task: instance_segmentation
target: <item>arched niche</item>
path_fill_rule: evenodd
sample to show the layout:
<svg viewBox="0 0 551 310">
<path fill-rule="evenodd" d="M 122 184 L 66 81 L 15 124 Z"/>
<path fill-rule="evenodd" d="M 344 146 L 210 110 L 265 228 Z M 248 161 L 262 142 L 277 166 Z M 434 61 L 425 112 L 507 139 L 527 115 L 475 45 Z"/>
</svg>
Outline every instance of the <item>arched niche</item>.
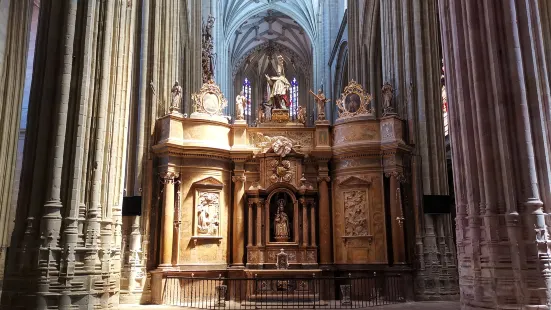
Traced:
<svg viewBox="0 0 551 310">
<path fill-rule="evenodd" d="M 299 239 L 299 223 L 298 200 L 296 197 L 295 193 L 287 188 L 277 188 L 272 190 L 265 201 L 265 223 L 267 244 L 270 245 L 284 244 L 289 245 L 298 245 Z M 289 221 L 290 237 L 288 241 L 275 240 L 275 221 L 278 205 L 278 199 L 286 199 L 286 202 L 284 211 L 288 217 Z"/>
</svg>

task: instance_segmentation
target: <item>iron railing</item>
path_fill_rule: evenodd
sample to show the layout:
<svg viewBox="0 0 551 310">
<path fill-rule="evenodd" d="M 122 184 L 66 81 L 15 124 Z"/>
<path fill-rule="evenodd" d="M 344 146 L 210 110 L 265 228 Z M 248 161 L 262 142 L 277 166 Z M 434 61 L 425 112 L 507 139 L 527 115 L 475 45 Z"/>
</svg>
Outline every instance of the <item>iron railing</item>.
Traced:
<svg viewBox="0 0 551 310">
<path fill-rule="evenodd" d="M 173 275 L 166 275 L 163 297 L 163 304 L 203 309 L 255 309 L 324 308 L 330 309 L 361 308 L 404 302 L 407 282 L 401 274 L 394 274 L 374 273 L 368 276 L 354 277 L 350 276 L 346 277 L 295 277 L 291 278 L 263 277 L 257 275 L 253 278 L 213 278 Z"/>
</svg>

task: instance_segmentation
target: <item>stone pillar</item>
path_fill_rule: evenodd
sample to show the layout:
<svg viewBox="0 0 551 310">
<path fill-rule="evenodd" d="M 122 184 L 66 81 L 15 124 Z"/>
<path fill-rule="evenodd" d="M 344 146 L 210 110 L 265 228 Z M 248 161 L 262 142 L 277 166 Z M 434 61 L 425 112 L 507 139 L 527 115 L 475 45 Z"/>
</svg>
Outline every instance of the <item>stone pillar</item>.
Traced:
<svg viewBox="0 0 551 310">
<path fill-rule="evenodd" d="M 541 27 L 548 21 L 548 1 L 469 1 L 439 0 L 445 71 L 448 94 L 452 159 L 457 216 L 457 241 L 462 309 L 504 309 L 508 308 L 549 309 L 551 297 L 551 284 L 549 274 L 549 262 L 551 255 L 548 223 L 551 203 L 551 155 L 549 127 L 551 117 L 549 92 L 550 88 L 548 55 L 549 37 Z"/>
<path fill-rule="evenodd" d="M 161 236 L 161 251 L 159 268 L 172 267 L 172 257 L 174 222 L 174 181 L 178 177 L 178 173 L 168 171 L 161 174 L 162 183 L 164 184 L 163 195 L 163 208 L 162 213 Z"/>
<path fill-rule="evenodd" d="M 310 240 L 310 245 L 312 246 L 316 246 L 316 228 L 315 230 L 316 224 L 316 219 L 315 204 L 313 201 L 310 205 L 310 213 L 311 211 L 310 220 L 310 231 L 311 235 Z"/>
<path fill-rule="evenodd" d="M 232 261 L 234 266 L 242 267 L 243 266 L 245 243 L 244 224 L 244 206 L 245 198 L 244 192 L 245 177 L 242 172 L 232 177 L 234 184 L 234 203 L 232 224 L 233 230 L 233 240 L 232 244 L 233 254 Z M 250 230 L 249 233 L 250 236 Z"/>
<path fill-rule="evenodd" d="M 319 233 L 320 241 L 319 239 L 320 253 L 320 264 L 332 264 L 332 247 L 331 224 L 331 215 L 329 207 L 329 189 L 328 184 L 330 180 L 329 176 L 318 177 L 319 187 L 318 185 L 319 195 L 319 225 L 320 229 Z"/>
<path fill-rule="evenodd" d="M 31 14 L 33 10 L 33 0 L 11 0 L 3 3 L 0 9 L 0 63 L 0 76 L 4 77 L 0 83 L 0 106 L 3 112 L 0 117 L 1 129 L 3 133 L 0 137 L 0 162 L 3 163 L 0 169 L 0 185 L 2 199 L 0 203 L 0 242 L 0 294 L 1 292 L 1 281 L 3 277 L 7 248 L 10 242 L 14 219 L 12 215 L 15 209 L 11 202 L 16 200 L 11 197 L 18 191 L 12 189 L 18 175 L 15 170 L 18 145 L 18 140 L 25 82 L 25 69 L 27 65 L 27 55 L 31 25 Z"/>
<path fill-rule="evenodd" d="M 300 200 L 300 201 L 302 209 L 302 245 L 306 247 L 309 243 L 308 237 L 309 239 L 308 231 L 309 227 L 308 222 L 308 214 L 307 210 L 308 206 L 308 202 L 303 199 Z"/>
<path fill-rule="evenodd" d="M 390 212 L 392 236 L 393 254 L 393 260 L 394 264 L 401 264 L 405 263 L 405 252 L 404 227 L 403 229 L 404 220 L 403 213 L 401 209 L 399 178 L 404 178 L 396 172 L 386 174 L 390 179 Z"/>
<path fill-rule="evenodd" d="M 256 239 L 257 246 L 262 246 L 262 210 L 264 207 L 264 200 L 258 200 L 256 204 L 257 206 L 257 214 L 256 223 L 257 237 L 256 235 L 257 241 Z"/>
<path fill-rule="evenodd" d="M 248 238 L 247 245 L 248 247 L 253 246 L 253 207 L 254 203 L 251 201 L 249 201 L 248 204 Z"/>
</svg>

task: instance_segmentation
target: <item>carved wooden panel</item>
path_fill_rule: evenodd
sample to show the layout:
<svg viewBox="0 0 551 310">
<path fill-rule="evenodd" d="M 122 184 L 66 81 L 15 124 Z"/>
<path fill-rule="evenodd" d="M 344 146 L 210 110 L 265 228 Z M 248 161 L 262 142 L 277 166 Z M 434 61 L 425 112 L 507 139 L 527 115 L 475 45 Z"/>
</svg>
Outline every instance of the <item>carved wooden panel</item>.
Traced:
<svg viewBox="0 0 551 310">
<path fill-rule="evenodd" d="M 351 190 L 343 192 L 344 213 L 345 227 L 345 236 L 368 236 L 368 219 L 369 213 L 367 203 L 367 190 Z"/>
</svg>

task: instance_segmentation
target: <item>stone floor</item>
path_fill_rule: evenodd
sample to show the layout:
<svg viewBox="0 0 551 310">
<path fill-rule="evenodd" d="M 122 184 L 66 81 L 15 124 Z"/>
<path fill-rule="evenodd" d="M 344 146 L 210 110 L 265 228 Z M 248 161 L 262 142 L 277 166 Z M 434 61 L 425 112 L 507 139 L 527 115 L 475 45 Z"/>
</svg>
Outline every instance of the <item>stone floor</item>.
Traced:
<svg viewBox="0 0 551 310">
<path fill-rule="evenodd" d="M 369 309 L 379 310 L 394 309 L 422 310 L 460 310 L 459 302 L 446 302 L 417 302 L 405 303 L 385 306 L 366 308 Z M 161 306 L 147 305 L 124 305 L 119 307 L 119 310 L 180 310 L 184 307 Z"/>
</svg>

